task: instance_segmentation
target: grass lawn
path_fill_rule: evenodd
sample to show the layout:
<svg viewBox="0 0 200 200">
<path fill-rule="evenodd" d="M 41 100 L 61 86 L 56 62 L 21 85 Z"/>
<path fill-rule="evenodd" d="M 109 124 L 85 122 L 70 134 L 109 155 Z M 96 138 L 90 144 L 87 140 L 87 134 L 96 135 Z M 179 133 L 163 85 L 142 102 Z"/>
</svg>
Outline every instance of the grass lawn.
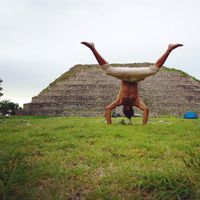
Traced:
<svg viewBox="0 0 200 200">
<path fill-rule="evenodd" d="M 191 200 L 200 199 L 200 119 L 196 120 L 186 120 L 178 118 L 170 117 L 151 118 L 149 124 L 145 126 L 141 125 L 141 118 L 135 118 L 132 125 L 123 125 L 119 123 L 121 119 L 116 117 L 113 121 L 113 125 L 107 126 L 103 118 L 76 118 L 54 117 L 50 118 L 46 117 L 10 117 L 6 118 L 0 118 L 0 199 L 7 200 L 30 200 L 35 199 L 48 200 L 87 199 L 91 200 L 102 199 L 112 199 L 116 200 L 125 199 L 150 199 L 155 200 L 159 199 L 168 200 L 178 199 Z"/>
</svg>

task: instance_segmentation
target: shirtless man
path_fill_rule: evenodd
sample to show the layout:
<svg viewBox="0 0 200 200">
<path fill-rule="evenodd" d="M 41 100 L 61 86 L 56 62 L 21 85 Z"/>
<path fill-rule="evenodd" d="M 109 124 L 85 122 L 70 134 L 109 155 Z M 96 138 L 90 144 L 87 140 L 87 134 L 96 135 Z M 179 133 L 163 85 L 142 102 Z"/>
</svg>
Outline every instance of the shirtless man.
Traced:
<svg viewBox="0 0 200 200">
<path fill-rule="evenodd" d="M 89 48 L 93 53 L 96 59 L 101 67 L 105 72 L 107 74 L 115 77 L 122 80 L 121 85 L 121 87 L 118 95 L 115 101 L 114 101 L 109 105 L 107 107 L 105 113 L 105 117 L 107 121 L 107 125 L 112 123 L 111 118 L 111 111 L 118 106 L 123 105 L 123 113 L 126 117 L 130 119 L 134 115 L 133 106 L 137 107 L 143 111 L 143 124 L 147 124 L 149 113 L 149 109 L 142 101 L 139 95 L 138 88 L 138 82 L 143 80 L 148 76 L 156 74 L 165 62 L 172 50 L 173 50 L 178 47 L 183 46 L 182 44 L 170 44 L 165 52 L 156 62 L 153 66 L 149 67 L 129 68 L 131 67 L 114 67 L 110 66 L 108 62 L 105 61 L 103 57 L 99 54 L 95 48 L 94 43 L 82 42 L 81 43 Z"/>
</svg>

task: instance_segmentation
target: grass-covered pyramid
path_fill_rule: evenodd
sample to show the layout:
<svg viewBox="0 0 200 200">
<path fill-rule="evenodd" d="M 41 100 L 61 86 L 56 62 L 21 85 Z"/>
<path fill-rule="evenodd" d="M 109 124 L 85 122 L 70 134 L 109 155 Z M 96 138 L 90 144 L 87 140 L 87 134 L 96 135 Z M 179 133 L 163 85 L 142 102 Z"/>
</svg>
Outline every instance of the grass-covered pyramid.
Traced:
<svg viewBox="0 0 200 200">
<path fill-rule="evenodd" d="M 32 102 L 24 105 L 24 113 L 31 115 L 45 115 L 52 116 L 56 115 L 73 116 L 98 116 L 103 115 L 106 106 L 115 99 L 120 87 L 120 80 L 105 74 L 98 65 L 76 65 L 69 70 L 54 81 L 45 89 L 36 96 L 32 98 Z M 200 81 L 199 81 L 182 71 L 163 67 L 156 75 L 148 77 L 143 81 L 139 83 L 140 93 L 143 100 L 150 108 L 150 113 L 154 115 L 182 115 L 187 111 L 194 111 L 200 113 Z M 149 63 L 136 63 L 134 64 L 113 64 L 113 66 L 126 66 L 135 67 L 152 65 Z"/>
</svg>

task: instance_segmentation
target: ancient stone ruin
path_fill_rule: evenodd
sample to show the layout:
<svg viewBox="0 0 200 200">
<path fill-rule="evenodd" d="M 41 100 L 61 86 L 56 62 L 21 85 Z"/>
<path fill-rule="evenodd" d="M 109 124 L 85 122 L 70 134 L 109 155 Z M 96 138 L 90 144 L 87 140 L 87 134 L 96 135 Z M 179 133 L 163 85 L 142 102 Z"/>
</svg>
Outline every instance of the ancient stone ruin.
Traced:
<svg viewBox="0 0 200 200">
<path fill-rule="evenodd" d="M 105 74 L 98 65 L 76 65 L 53 82 L 45 89 L 36 96 L 32 98 L 32 102 L 24 105 L 23 113 L 29 115 L 65 116 L 102 116 L 106 106 L 112 102 L 115 99 L 120 87 L 120 80 Z M 143 81 L 139 83 L 140 94 L 145 104 L 149 106 L 151 115 L 175 115 L 177 116 L 182 115 L 187 111 L 194 111 L 200 114 L 200 82 L 182 71 L 163 67 L 156 75 L 148 77 Z M 149 67 L 151 63 L 137 63 L 133 64 L 114 64 L 111 66 L 128 66 L 133 67 L 144 66 Z M 119 108 L 116 112 L 120 112 Z M 137 108 L 135 112 L 139 112 Z"/>
</svg>

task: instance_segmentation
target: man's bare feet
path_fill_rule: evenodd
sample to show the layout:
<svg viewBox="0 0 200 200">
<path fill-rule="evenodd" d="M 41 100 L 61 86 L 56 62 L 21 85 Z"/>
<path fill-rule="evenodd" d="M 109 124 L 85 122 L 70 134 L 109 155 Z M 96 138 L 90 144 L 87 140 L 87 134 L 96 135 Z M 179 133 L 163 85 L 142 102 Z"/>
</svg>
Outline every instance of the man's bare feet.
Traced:
<svg viewBox="0 0 200 200">
<path fill-rule="evenodd" d="M 94 43 L 91 42 L 91 43 L 83 41 L 83 42 L 80 43 L 90 48 L 94 48 Z"/>
<path fill-rule="evenodd" d="M 180 43 L 176 44 L 169 44 L 168 49 L 169 50 L 171 51 L 176 48 L 179 47 L 183 46 L 183 44 L 178 44 Z"/>
</svg>

